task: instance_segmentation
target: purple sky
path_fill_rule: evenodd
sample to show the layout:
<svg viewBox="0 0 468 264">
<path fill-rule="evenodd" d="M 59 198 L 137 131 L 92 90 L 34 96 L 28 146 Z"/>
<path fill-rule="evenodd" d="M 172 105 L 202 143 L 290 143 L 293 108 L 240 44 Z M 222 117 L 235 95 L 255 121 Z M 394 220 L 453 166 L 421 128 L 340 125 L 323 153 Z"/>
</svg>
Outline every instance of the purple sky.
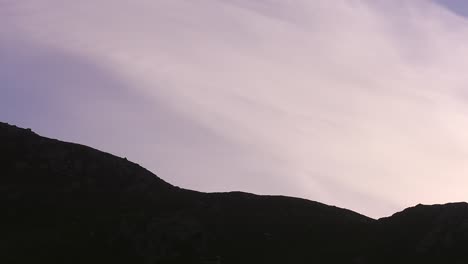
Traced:
<svg viewBox="0 0 468 264">
<path fill-rule="evenodd" d="M 464 16 L 468 16 L 468 2 L 465 0 L 436 0 L 435 2 L 447 8 L 453 12 L 459 15 Z"/>
<path fill-rule="evenodd" d="M 53 0 L 0 0 L 0 120 L 32 129 L 43 135 L 85 144 L 128 158 L 151 170 L 167 181 L 179 186 L 204 191 L 240 190 L 262 194 L 278 194 L 302 197 L 352 209 L 373 217 L 385 216 L 405 207 L 420 203 L 439 203 L 468 200 L 468 74 L 468 22 L 463 15 L 468 15 L 468 4 L 460 0 L 415 1 L 243 0 L 85 0 L 75 1 Z"/>
</svg>

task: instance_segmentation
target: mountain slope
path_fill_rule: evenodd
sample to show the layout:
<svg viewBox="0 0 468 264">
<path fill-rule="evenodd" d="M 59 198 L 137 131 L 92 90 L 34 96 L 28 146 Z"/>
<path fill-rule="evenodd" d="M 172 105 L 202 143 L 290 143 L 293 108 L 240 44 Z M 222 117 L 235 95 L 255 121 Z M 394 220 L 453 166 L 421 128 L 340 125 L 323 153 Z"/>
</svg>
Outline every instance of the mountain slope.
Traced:
<svg viewBox="0 0 468 264">
<path fill-rule="evenodd" d="M 0 189 L 2 194 L 1 206 L 6 212 L 0 228 L 4 239 L 0 243 L 8 263 L 24 263 L 28 261 L 54 263 L 100 263 L 104 262 L 132 263 L 204 263 L 210 260 L 218 260 L 222 263 L 256 262 L 282 263 L 289 261 L 308 264 L 310 259 L 349 259 L 361 245 L 357 240 L 373 220 L 353 212 L 302 199 L 274 196 L 260 196 L 239 192 L 209 194 L 180 189 L 165 182 L 141 167 L 124 159 L 83 146 L 40 137 L 32 132 L 1 123 L 0 127 L 1 165 Z M 335 248 L 341 248 L 342 254 L 334 254 Z"/>
<path fill-rule="evenodd" d="M 374 235 L 374 247 L 372 251 L 376 259 L 386 259 L 380 263 L 468 263 L 468 203 L 452 203 L 443 205 L 419 205 L 404 210 L 389 217 L 380 219 L 375 226 Z"/>
<path fill-rule="evenodd" d="M 183 189 L 173 186 L 136 164 L 121 158 L 84 146 L 41 137 L 31 131 L 0 123 L 0 206 L 2 213 L 0 228 L 0 259 L 5 263 L 299 263 L 467 263 L 468 233 L 468 205 L 464 203 L 428 206 L 419 205 L 383 219 L 374 220 L 351 211 L 302 199 L 278 196 L 260 196 L 241 192 L 221 193 L 202 193 Z"/>
</svg>

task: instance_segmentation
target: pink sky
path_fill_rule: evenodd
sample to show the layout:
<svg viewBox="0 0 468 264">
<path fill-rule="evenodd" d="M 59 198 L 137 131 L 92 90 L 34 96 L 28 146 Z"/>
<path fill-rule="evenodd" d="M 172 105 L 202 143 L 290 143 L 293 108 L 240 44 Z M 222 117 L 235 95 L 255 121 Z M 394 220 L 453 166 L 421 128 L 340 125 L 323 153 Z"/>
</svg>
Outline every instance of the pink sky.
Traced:
<svg viewBox="0 0 468 264">
<path fill-rule="evenodd" d="M 465 19 L 435 2 L 419 0 L 410 1 L 248 0 L 85 0 L 75 1 L 53 0 L 0 0 L 0 116 L 1 120 L 32 128 L 43 135 L 86 144 L 138 162 L 172 184 L 202 191 L 222 191 L 239 190 L 263 194 L 277 194 L 300 197 L 348 208 L 373 217 L 381 217 L 417 203 L 440 203 L 468 200 L 468 74 L 468 23 Z"/>
</svg>

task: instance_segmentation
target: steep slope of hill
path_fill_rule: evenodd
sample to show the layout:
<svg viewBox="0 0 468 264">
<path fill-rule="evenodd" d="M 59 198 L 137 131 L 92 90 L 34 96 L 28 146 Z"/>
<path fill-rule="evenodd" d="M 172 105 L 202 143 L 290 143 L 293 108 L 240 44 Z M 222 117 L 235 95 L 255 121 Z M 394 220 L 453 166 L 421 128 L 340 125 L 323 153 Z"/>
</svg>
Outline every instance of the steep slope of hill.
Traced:
<svg viewBox="0 0 468 264">
<path fill-rule="evenodd" d="M 181 189 L 168 183 L 136 164 L 121 158 L 84 146 L 41 137 L 29 130 L 0 123 L 0 207 L 2 211 L 0 222 L 0 260 L 4 263 L 358 263 L 468 263 L 468 203 L 427 206 L 419 205 L 377 221 L 351 211 L 302 199 L 278 196 L 260 196 L 241 192 L 221 193 L 203 193 Z"/>
<path fill-rule="evenodd" d="M 389 217 L 380 219 L 377 223 L 373 236 L 374 248 L 372 252 L 376 258 L 386 259 L 380 263 L 468 263 L 468 203 L 452 203 L 443 205 L 418 205 L 404 210 Z"/>
<path fill-rule="evenodd" d="M 374 220 L 350 211 L 302 199 L 274 196 L 259 196 L 240 192 L 207 194 L 181 189 L 171 185 L 134 163 L 84 146 L 41 137 L 30 131 L 1 123 L 0 128 L 0 153 L 2 161 L 0 183 L 2 218 L 0 245 L 5 263 L 47 262 L 52 263 L 205 263 L 211 261 L 222 263 L 282 263 L 292 261 L 296 263 L 308 263 L 312 260 L 343 260 L 352 258 L 361 248 L 360 238 L 366 233 L 366 226 Z"/>
</svg>

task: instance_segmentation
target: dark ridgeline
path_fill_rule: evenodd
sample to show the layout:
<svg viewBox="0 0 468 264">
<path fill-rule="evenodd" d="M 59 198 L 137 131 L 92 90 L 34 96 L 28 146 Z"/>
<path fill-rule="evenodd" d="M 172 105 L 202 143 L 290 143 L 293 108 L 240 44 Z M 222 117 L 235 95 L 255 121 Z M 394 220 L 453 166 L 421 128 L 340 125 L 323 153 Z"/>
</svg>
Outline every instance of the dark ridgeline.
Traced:
<svg viewBox="0 0 468 264">
<path fill-rule="evenodd" d="M 223 193 L 201 193 L 172 186 L 138 165 L 121 158 L 84 146 L 41 137 L 30 131 L 0 122 L 0 263 L 233 263 L 413 263 L 468 263 L 468 205 L 464 203 L 428 206 L 419 205 L 383 219 L 374 220 L 351 211 L 302 199 L 278 196 L 260 196 L 241 192 Z"/>
</svg>

